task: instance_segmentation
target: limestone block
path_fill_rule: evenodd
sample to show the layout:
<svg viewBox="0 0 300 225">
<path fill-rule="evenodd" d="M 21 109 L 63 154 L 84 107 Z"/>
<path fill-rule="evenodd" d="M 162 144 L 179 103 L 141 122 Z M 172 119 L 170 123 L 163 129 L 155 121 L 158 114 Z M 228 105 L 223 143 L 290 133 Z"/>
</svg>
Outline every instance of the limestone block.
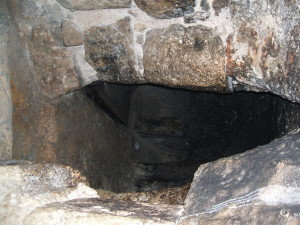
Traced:
<svg viewBox="0 0 300 225">
<path fill-rule="evenodd" d="M 174 24 L 165 29 L 154 29 L 148 32 L 147 31 L 146 40 L 144 46 L 144 57 L 143 59 L 145 75 L 146 80 L 151 83 L 163 84 L 173 86 L 190 87 L 188 86 L 201 87 L 202 89 L 209 88 L 212 90 L 220 90 L 225 89 L 226 85 L 225 63 L 223 55 L 224 55 L 224 51 L 220 37 L 214 34 L 212 30 L 200 25 L 186 28 L 182 25 Z"/>
<path fill-rule="evenodd" d="M 299 206 L 300 200 L 299 190 L 300 172 L 299 164 L 300 156 L 300 131 L 297 130 L 284 137 L 276 140 L 267 145 L 261 146 L 245 153 L 202 165 L 195 174 L 193 183 L 187 197 L 184 214 L 181 219 L 181 224 L 270 224 L 298 224 L 300 221 L 300 210 Z"/>
</svg>

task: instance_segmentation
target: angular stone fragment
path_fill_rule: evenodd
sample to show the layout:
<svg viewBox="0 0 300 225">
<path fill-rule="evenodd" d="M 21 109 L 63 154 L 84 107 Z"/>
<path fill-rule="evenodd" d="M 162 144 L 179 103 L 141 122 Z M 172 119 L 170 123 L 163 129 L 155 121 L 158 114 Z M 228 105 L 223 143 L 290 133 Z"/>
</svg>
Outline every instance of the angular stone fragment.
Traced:
<svg viewBox="0 0 300 225">
<path fill-rule="evenodd" d="M 185 212 L 181 219 L 181 224 L 250 224 L 299 224 L 300 202 L 299 186 L 300 184 L 300 169 L 299 165 L 300 157 L 300 131 L 297 130 L 280 139 L 274 141 L 267 145 L 261 146 L 245 153 L 202 165 L 198 169 L 194 176 L 194 180 L 186 200 Z"/>
<path fill-rule="evenodd" d="M 142 0 L 135 0 L 135 2 L 139 8 L 146 12 L 149 15 L 156 18 L 165 19 L 175 17 L 179 17 L 183 16 L 187 13 L 191 13 L 194 11 L 195 1 L 196 0 L 156 0 L 152 1 Z"/>
<path fill-rule="evenodd" d="M 84 32 L 85 58 L 88 63 L 98 72 L 98 77 L 100 81 L 120 82 L 127 83 L 136 81 L 134 78 L 136 74 L 134 52 L 132 46 L 133 41 L 132 30 L 130 24 L 130 18 L 128 17 L 123 20 L 118 21 L 115 25 L 104 26 L 98 27 L 93 27 Z"/>
<path fill-rule="evenodd" d="M 79 81 L 76 74 L 73 61 L 71 52 L 66 49 L 63 45 L 63 41 L 62 36 L 61 29 L 59 24 L 46 24 L 44 25 L 39 25 L 33 28 L 31 39 L 29 43 L 29 50 L 33 64 L 33 72 L 35 81 L 37 84 L 39 92 L 51 98 L 54 98 L 66 93 L 79 87 Z"/>
<path fill-rule="evenodd" d="M 163 84 L 172 86 L 189 87 L 201 87 L 202 89 L 217 90 L 221 90 L 225 89 L 226 83 L 224 56 L 224 51 L 220 37 L 214 34 L 211 29 L 201 26 L 190 27 L 186 28 L 182 25 L 174 24 L 165 29 L 155 29 L 147 32 L 146 39 L 144 46 L 144 59 L 143 57 L 145 76 L 146 80 L 151 83 Z"/>
<path fill-rule="evenodd" d="M 68 21 L 66 20 L 62 22 L 62 33 L 64 44 L 67 46 L 74 46 L 81 45 L 82 43 L 82 34 L 80 29 L 76 24 L 71 21 Z"/>
<path fill-rule="evenodd" d="M 126 8 L 130 7 L 131 3 L 131 0 L 57 0 L 62 6 L 73 11 L 76 10 L 92 10 L 96 9 L 113 8 Z"/>
</svg>

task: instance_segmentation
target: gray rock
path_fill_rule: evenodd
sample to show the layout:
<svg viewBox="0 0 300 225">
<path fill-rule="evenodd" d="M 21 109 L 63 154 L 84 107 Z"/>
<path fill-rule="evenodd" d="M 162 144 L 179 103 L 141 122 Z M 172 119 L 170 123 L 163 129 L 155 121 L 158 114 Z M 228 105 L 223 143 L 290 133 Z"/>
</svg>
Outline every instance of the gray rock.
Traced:
<svg viewBox="0 0 300 225">
<path fill-rule="evenodd" d="M 202 165 L 198 169 L 194 176 L 194 180 L 186 200 L 185 211 L 180 224 L 275 224 L 291 224 L 291 222 L 298 224 L 300 221 L 299 215 L 300 211 L 299 205 L 300 201 L 299 189 L 300 167 L 299 169 L 300 156 L 299 152 L 300 148 L 300 131 L 296 130 L 283 138 L 274 141 L 267 145 L 258 147 L 245 153 Z"/>
<path fill-rule="evenodd" d="M 68 21 L 66 20 L 62 22 L 62 35 L 64 43 L 67 46 L 74 46 L 81 45 L 82 43 L 82 34 L 80 29 L 76 24 L 71 21 Z"/>
<path fill-rule="evenodd" d="M 201 26 L 190 27 L 186 28 L 178 24 L 174 24 L 165 29 L 155 29 L 147 32 L 146 39 L 144 46 L 144 57 L 143 59 L 145 75 L 145 79 L 150 83 L 163 84 L 171 86 L 190 87 L 198 87 L 202 89 L 217 90 L 225 90 L 226 84 L 225 64 L 224 55 L 224 51 L 221 40 L 211 29 Z"/>
<path fill-rule="evenodd" d="M 130 25 L 130 18 L 126 17 L 125 19 L 119 21 L 113 25 L 97 27 L 93 27 L 89 29 L 84 32 L 85 58 L 88 63 L 98 72 L 98 76 L 99 80 L 104 81 L 127 83 L 132 82 L 136 82 L 137 79 L 135 79 L 137 73 L 135 69 L 135 55 L 132 47 L 133 39 L 133 31 Z"/>
<path fill-rule="evenodd" d="M 192 13 L 194 10 L 195 4 L 195 0 L 164 0 L 146 1 L 148 0 L 135 0 L 135 2 L 139 8 L 146 12 L 149 15 L 153 17 L 162 19 L 166 19 L 174 17 L 181 17 L 185 15 L 187 13 Z"/>
<path fill-rule="evenodd" d="M 96 9 L 113 8 L 126 8 L 130 7 L 131 3 L 131 0 L 57 0 L 62 6 L 73 11 L 76 10 L 92 10 Z"/>
</svg>

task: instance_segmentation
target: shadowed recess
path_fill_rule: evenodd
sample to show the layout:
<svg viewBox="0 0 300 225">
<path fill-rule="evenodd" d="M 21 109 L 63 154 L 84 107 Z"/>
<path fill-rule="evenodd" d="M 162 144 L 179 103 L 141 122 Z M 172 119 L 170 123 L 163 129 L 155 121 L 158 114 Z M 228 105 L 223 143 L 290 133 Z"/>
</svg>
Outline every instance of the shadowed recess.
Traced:
<svg viewBox="0 0 300 225">
<path fill-rule="evenodd" d="M 205 92 L 199 92 L 148 85 L 126 85 L 103 83 L 97 82 L 85 88 L 85 92 L 92 101 L 114 121 L 116 125 L 125 129 L 128 135 L 128 149 L 129 158 L 128 165 L 131 169 L 130 179 L 132 183 L 128 189 L 118 190 L 119 192 L 131 190 L 140 191 L 151 190 L 182 185 L 192 180 L 194 173 L 200 164 L 243 152 L 268 143 L 275 138 L 280 137 L 292 130 L 298 128 L 300 123 L 300 106 L 274 95 L 266 93 L 240 92 L 229 94 L 221 94 Z M 99 187 L 99 181 L 91 181 L 91 185 Z"/>
</svg>

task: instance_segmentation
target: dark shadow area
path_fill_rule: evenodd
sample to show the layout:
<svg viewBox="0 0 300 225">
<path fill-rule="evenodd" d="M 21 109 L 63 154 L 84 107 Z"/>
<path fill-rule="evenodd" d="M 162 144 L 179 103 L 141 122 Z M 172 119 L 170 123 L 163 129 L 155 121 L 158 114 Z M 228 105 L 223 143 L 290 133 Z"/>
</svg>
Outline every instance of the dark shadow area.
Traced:
<svg viewBox="0 0 300 225">
<path fill-rule="evenodd" d="M 223 94 L 191 91 L 148 85 L 126 85 L 102 83 L 96 83 L 86 87 L 85 92 L 89 98 L 93 100 L 98 107 L 114 120 L 116 125 L 126 130 L 129 140 L 129 151 L 130 165 L 132 167 L 131 178 L 136 191 L 152 190 L 169 187 L 179 186 L 191 181 L 196 170 L 201 164 L 232 155 L 244 152 L 257 146 L 266 144 L 275 139 L 299 127 L 300 121 L 300 105 L 292 103 L 277 96 L 267 93 L 239 92 L 231 94 Z"/>
</svg>

